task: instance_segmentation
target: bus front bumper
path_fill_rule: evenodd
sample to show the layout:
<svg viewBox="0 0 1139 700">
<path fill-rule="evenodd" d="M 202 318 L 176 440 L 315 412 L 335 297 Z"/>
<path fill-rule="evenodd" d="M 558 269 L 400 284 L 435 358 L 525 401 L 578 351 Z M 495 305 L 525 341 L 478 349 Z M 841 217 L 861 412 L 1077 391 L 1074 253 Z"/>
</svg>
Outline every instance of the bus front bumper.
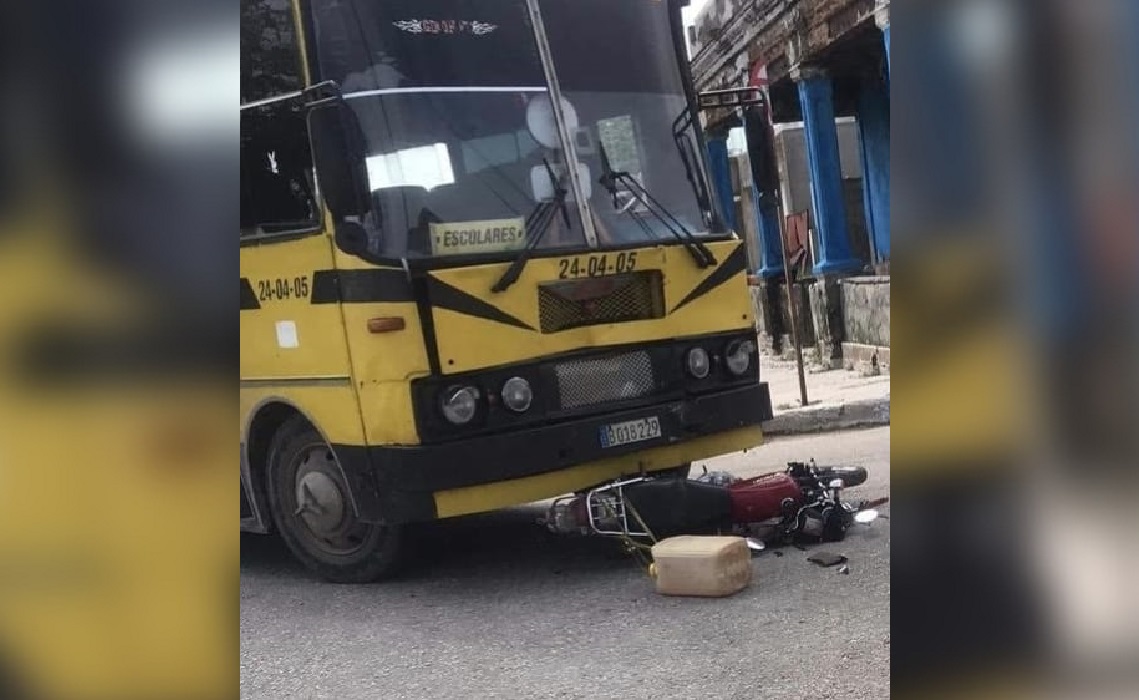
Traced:
<svg viewBox="0 0 1139 700">
<path fill-rule="evenodd" d="M 480 511 L 550 497 L 626 475 L 675 467 L 685 462 L 756 446 L 763 441 L 759 426 L 773 417 L 768 384 L 760 384 L 540 427 L 437 444 L 408 447 L 382 446 L 367 447 L 338 445 L 334 448 L 352 487 L 360 517 L 369 521 L 391 523 L 422 521 Z M 661 437 L 605 448 L 600 437 L 603 427 L 655 417 L 660 421 Z"/>
</svg>

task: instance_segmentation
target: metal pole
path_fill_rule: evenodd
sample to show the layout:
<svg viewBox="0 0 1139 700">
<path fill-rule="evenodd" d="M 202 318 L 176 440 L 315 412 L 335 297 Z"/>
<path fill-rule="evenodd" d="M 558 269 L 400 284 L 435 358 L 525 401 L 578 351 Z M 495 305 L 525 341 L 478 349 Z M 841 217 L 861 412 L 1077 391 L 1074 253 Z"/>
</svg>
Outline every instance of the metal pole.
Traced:
<svg viewBox="0 0 1139 700">
<path fill-rule="evenodd" d="M 574 139 L 562 111 L 564 100 L 554 66 L 554 62 L 538 2 L 540 0 L 526 0 L 536 45 L 547 83 L 555 124 L 562 142 L 568 179 L 570 183 L 587 243 L 590 248 L 597 248 L 599 243 L 588 201 L 583 198 L 584 188 L 581 183 L 577 167 L 579 163 Z"/>
<path fill-rule="evenodd" d="M 761 214 L 774 207 L 784 279 L 787 290 L 788 312 L 797 364 L 801 403 L 805 407 L 809 402 L 806 383 L 802 348 L 799 333 L 799 326 L 788 253 L 785 238 L 786 226 L 780 192 L 778 171 L 775 153 L 774 125 L 770 116 L 767 94 L 764 91 L 764 101 L 759 105 L 750 107 L 754 112 L 743 111 L 743 121 L 748 131 L 748 151 L 752 166 L 753 186 L 762 185 L 760 206 Z M 764 196 L 771 200 L 765 208 Z M 751 131 L 759 126 L 757 134 Z"/>
<path fill-rule="evenodd" d="M 776 200 L 776 206 L 784 279 L 787 290 L 788 308 L 792 337 L 796 355 L 797 366 L 801 400 L 801 405 L 805 407 L 809 405 L 802 348 L 799 333 L 797 313 L 788 253 L 785 239 L 786 221 L 784 217 L 781 203 Z"/>
</svg>

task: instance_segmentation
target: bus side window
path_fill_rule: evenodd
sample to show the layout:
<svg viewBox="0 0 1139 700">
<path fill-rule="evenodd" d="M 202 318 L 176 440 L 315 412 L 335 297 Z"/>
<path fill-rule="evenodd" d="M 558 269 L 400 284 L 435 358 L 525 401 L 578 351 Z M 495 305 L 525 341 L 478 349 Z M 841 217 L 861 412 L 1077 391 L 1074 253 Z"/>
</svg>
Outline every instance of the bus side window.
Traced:
<svg viewBox="0 0 1139 700">
<path fill-rule="evenodd" d="M 241 0 L 241 93 L 240 150 L 241 225 L 242 237 L 316 230 L 320 218 L 314 192 L 312 160 L 303 105 L 297 92 L 303 87 L 302 60 L 289 0 Z"/>
<path fill-rule="evenodd" d="M 303 231 L 316 228 L 319 222 L 319 212 L 314 195 L 312 161 L 303 107 L 297 99 L 244 109 L 241 116 L 241 226 L 243 234 L 258 233 L 265 234 Z"/>
</svg>

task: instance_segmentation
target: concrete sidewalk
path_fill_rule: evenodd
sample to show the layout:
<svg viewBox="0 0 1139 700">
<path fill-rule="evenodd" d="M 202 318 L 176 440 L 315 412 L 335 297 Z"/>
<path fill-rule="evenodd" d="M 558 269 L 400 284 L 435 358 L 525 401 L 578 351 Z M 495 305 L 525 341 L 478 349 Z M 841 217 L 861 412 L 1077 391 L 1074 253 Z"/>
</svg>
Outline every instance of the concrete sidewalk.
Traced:
<svg viewBox="0 0 1139 700">
<path fill-rule="evenodd" d="M 763 426 L 767 435 L 788 435 L 873 426 L 890 425 L 890 379 L 889 375 L 863 376 L 858 372 L 843 369 L 823 370 L 806 365 L 806 381 L 809 406 L 801 406 L 797 368 L 796 363 L 765 354 L 761 356 L 761 381 L 768 382 L 775 417 Z"/>
</svg>

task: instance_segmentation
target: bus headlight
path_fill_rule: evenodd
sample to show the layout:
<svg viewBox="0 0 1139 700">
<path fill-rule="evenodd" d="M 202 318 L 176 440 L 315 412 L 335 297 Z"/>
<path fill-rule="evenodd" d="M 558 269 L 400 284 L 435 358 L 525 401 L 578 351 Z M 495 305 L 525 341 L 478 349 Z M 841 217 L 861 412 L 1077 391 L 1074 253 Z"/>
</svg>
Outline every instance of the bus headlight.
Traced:
<svg viewBox="0 0 1139 700">
<path fill-rule="evenodd" d="M 705 349 L 697 347 L 688 351 L 686 358 L 686 363 L 688 371 L 694 378 L 703 379 L 707 377 L 710 371 L 710 357 Z"/>
<path fill-rule="evenodd" d="M 728 368 L 731 373 L 736 376 L 742 376 L 750 369 L 752 357 L 756 349 L 755 343 L 750 340 L 738 340 L 730 343 L 727 347 L 725 355 L 725 361 Z"/>
<path fill-rule="evenodd" d="M 504 405 L 510 410 L 517 413 L 523 413 L 530 408 L 533 398 L 532 388 L 529 382 L 521 377 L 513 377 L 504 383 L 501 394 Z"/>
<path fill-rule="evenodd" d="M 444 393 L 441 406 L 444 417 L 454 425 L 464 425 L 472 421 L 477 412 L 480 393 L 476 387 L 470 386 L 450 387 Z"/>
</svg>

